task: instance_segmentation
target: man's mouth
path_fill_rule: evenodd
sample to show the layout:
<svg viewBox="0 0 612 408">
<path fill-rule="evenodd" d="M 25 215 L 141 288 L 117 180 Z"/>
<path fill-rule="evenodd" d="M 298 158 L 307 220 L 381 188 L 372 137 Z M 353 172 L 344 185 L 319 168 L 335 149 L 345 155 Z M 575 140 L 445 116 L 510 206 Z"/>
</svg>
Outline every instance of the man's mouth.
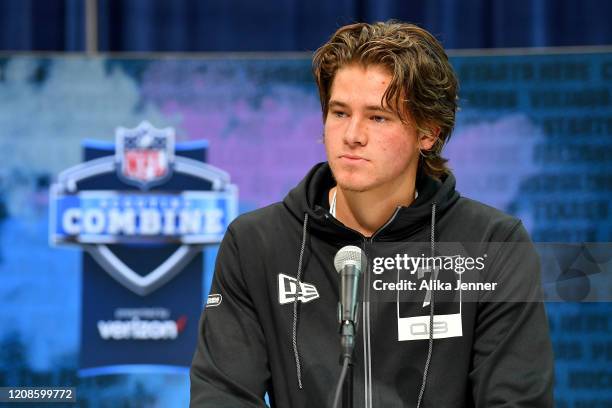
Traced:
<svg viewBox="0 0 612 408">
<path fill-rule="evenodd" d="M 367 161 L 366 159 L 361 156 L 349 154 L 344 154 L 340 156 L 340 159 L 343 159 L 349 162 L 356 162 L 363 161 Z"/>
</svg>

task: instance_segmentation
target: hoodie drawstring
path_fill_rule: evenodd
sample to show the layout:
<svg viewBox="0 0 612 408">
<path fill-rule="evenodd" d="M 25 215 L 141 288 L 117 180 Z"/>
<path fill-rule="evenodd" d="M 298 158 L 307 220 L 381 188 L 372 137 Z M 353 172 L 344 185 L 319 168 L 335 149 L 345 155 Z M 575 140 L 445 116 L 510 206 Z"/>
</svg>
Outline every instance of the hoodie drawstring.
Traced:
<svg viewBox="0 0 612 408">
<path fill-rule="evenodd" d="M 301 368 L 300 357 L 298 349 L 297 340 L 298 307 L 298 303 L 299 293 L 301 289 L 301 280 L 303 259 L 306 243 L 308 220 L 308 213 L 304 213 L 304 217 L 302 239 L 296 278 L 296 295 L 294 300 L 293 309 L 292 339 L 293 351 L 295 360 L 297 380 L 299 389 L 303 389 L 301 374 Z"/>
<path fill-rule="evenodd" d="M 307 234 L 309 216 L 305 212 L 304 217 L 302 239 L 296 276 L 296 295 L 294 300 L 293 309 L 292 339 L 292 343 L 296 369 L 296 373 L 299 390 L 303 389 L 300 358 L 297 341 L 298 305 L 298 295 L 301 286 L 302 270 Z M 427 378 L 433 350 L 433 331 L 434 309 L 434 297 L 433 284 L 430 297 L 430 314 L 428 351 L 423 374 L 422 382 L 417 403 L 417 408 L 420 408 L 426 386 Z M 430 240 L 431 244 L 431 257 L 435 257 L 435 233 L 436 211 L 436 203 L 432 203 Z M 435 274 L 433 270 L 430 276 L 430 284 L 434 281 Z"/>
<path fill-rule="evenodd" d="M 428 373 L 432 355 L 433 347 L 433 331 L 434 309 L 434 292 L 432 283 L 433 283 L 435 272 L 435 268 L 430 274 L 430 286 L 432 287 L 430 297 L 429 341 L 428 346 L 428 351 L 423 374 L 422 382 L 417 403 L 417 408 L 420 408 L 422 401 L 426 385 Z M 433 202 L 431 216 L 431 230 L 430 234 L 431 246 L 431 258 L 435 257 L 435 232 L 436 210 L 436 202 Z"/>
</svg>

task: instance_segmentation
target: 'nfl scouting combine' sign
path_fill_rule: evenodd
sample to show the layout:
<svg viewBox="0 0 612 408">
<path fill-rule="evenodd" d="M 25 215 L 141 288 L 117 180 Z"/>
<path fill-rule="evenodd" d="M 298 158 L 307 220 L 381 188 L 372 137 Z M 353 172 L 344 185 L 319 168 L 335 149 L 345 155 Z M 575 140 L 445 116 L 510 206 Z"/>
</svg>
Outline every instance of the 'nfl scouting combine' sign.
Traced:
<svg viewBox="0 0 612 408">
<path fill-rule="evenodd" d="M 175 156 L 174 132 L 171 128 L 157 129 L 145 122 L 134 129 L 118 128 L 116 135 L 116 151 L 114 156 L 104 156 L 67 169 L 59 175 L 58 182 L 51 188 L 51 242 L 55 244 L 76 244 L 81 246 L 114 278 L 126 287 L 139 295 L 146 295 L 158 288 L 170 279 L 201 250 L 201 245 L 220 242 L 229 223 L 237 214 L 237 195 L 235 186 L 230 184 L 228 174 L 214 167 L 190 158 Z M 144 276 L 135 272 L 108 248 L 107 244 L 140 244 L 181 243 L 176 251 L 161 264 Z M 204 181 L 211 187 L 210 191 L 158 191 L 150 189 L 168 182 L 173 174 Z M 138 190 L 94 189 L 80 189 L 79 184 L 90 179 L 115 173 L 119 180 L 127 185 L 137 186 Z"/>
<path fill-rule="evenodd" d="M 145 121 L 133 129 L 117 128 L 115 143 L 84 142 L 84 162 L 62 172 L 51 189 L 50 210 L 50 242 L 59 245 L 77 245 L 84 249 L 83 262 L 81 376 L 125 372 L 130 367 L 143 364 L 167 367 L 189 365 L 197 336 L 197 323 L 202 307 L 203 246 L 220 242 L 227 227 L 237 212 L 237 191 L 226 172 L 205 163 L 207 143 L 202 141 L 175 144 L 173 128 L 157 129 Z"/>
</svg>

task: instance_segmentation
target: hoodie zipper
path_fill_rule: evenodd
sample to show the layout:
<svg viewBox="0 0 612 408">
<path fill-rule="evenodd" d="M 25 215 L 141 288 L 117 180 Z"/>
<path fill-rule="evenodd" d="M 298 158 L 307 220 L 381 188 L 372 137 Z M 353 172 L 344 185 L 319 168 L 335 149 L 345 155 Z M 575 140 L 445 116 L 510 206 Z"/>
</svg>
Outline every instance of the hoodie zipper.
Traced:
<svg viewBox="0 0 612 408">
<path fill-rule="evenodd" d="M 370 322 L 370 308 L 369 291 L 371 275 L 370 274 L 369 267 L 370 263 L 368 261 L 368 273 L 365 274 L 364 291 L 363 314 L 364 327 L 363 331 L 364 335 L 364 358 L 365 380 L 365 408 L 372 408 L 372 387 L 371 364 L 371 359 Z M 391 218 L 370 237 L 368 238 L 362 236 L 364 241 L 364 246 L 363 250 L 366 255 L 366 259 L 369 259 L 365 246 L 367 243 L 372 244 L 377 235 L 389 225 L 393 222 L 399 212 L 400 207 L 397 207 Z"/>
<path fill-rule="evenodd" d="M 369 289 L 370 283 L 369 262 L 368 265 L 368 273 L 364 273 L 365 279 L 363 292 L 364 298 L 362 306 L 363 335 L 364 365 L 364 390 L 365 408 L 372 408 L 372 389 L 371 366 L 370 316 L 370 312 Z M 362 248 L 367 259 L 369 259 L 366 249 L 366 244 L 371 244 L 379 233 L 380 233 L 389 225 L 394 221 L 401 208 L 397 207 L 388 221 L 382 226 L 369 238 L 359 232 L 348 227 L 339 222 L 336 218 L 327 213 L 326 216 L 333 223 L 340 227 L 350 230 L 360 236 L 363 242 Z"/>
</svg>

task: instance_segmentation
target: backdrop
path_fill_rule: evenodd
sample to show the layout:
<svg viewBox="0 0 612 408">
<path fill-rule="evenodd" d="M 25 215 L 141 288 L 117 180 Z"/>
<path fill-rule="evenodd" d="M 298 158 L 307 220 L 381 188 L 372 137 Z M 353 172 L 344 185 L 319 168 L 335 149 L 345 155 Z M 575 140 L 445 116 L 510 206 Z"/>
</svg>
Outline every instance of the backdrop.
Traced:
<svg viewBox="0 0 612 408">
<path fill-rule="evenodd" d="M 79 378 L 78 371 L 81 274 L 79 249 L 51 248 L 48 244 L 48 186 L 61 170 L 81 162 L 81 144 L 86 138 L 112 142 L 116 126 L 134 127 L 145 119 L 157 127 L 174 126 L 178 142 L 199 139 L 209 140 L 208 162 L 228 172 L 240 191 L 240 213 L 280 200 L 315 162 L 325 159 L 321 139 L 321 114 L 307 54 L 303 58 L 159 59 L 118 59 L 50 56 L 7 56 L 0 58 L 0 290 L 0 385 L 76 385 L 79 398 L 90 406 L 187 406 L 188 382 L 186 373 L 165 374 L 147 373 Z M 610 241 L 612 234 L 610 201 L 612 185 L 612 53 L 550 55 L 455 55 L 452 60 L 462 84 L 457 128 L 446 151 L 461 193 L 521 217 L 535 241 L 565 242 Z M 557 378 L 555 391 L 558 407 L 606 406 L 612 398 L 611 379 L 610 302 L 579 303 L 581 291 L 547 305 L 555 347 Z M 211 277 L 215 248 L 205 250 L 204 293 Z M 588 294 L 591 278 L 582 276 L 576 281 Z M 610 259 L 601 260 L 601 273 L 610 275 Z"/>
</svg>

